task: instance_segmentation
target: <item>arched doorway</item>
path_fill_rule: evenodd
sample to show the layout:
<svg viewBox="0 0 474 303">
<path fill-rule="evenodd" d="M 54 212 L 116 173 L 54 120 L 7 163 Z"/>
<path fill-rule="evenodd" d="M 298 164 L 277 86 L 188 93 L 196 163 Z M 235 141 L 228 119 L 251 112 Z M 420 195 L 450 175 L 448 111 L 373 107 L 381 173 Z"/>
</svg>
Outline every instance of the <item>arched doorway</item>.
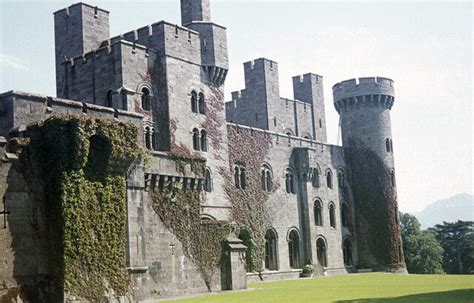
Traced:
<svg viewBox="0 0 474 303">
<path fill-rule="evenodd" d="M 321 266 L 326 267 L 327 267 L 327 250 L 326 243 L 323 238 L 319 238 L 316 243 L 317 249 L 317 256 L 318 262 Z"/>
<path fill-rule="evenodd" d="M 277 246 L 277 237 L 275 231 L 271 229 L 270 229 L 266 231 L 265 240 L 265 269 L 272 270 L 278 270 Z"/>
</svg>

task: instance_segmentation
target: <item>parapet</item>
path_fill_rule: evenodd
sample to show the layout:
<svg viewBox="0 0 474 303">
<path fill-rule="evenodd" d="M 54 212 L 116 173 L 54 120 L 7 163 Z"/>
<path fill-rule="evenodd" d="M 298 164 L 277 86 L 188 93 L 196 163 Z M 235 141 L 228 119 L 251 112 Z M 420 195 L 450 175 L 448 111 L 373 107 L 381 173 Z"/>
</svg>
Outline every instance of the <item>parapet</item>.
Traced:
<svg viewBox="0 0 474 303">
<path fill-rule="evenodd" d="M 97 12 L 98 11 L 100 11 L 104 13 L 109 14 L 109 11 L 96 7 L 98 6 L 93 6 L 86 3 L 80 2 L 73 4 L 68 7 L 61 9 L 53 13 L 54 15 L 59 14 L 65 14 L 69 16 L 70 12 L 80 8 L 81 6 L 85 6 L 93 9 Z"/>
<path fill-rule="evenodd" d="M 394 91 L 394 82 L 392 79 L 381 77 L 365 77 L 363 78 L 357 78 L 344 81 L 338 83 L 333 86 L 333 95 L 335 103 L 341 100 L 355 97 L 371 95 L 383 95 L 393 97 L 395 96 Z"/>
<path fill-rule="evenodd" d="M 257 68 L 262 68 L 266 65 L 268 65 L 271 69 L 276 68 L 278 67 L 278 63 L 274 61 L 264 58 L 260 58 L 258 59 L 252 60 L 244 63 L 244 70 L 245 72 L 249 71 L 254 70 Z"/>
</svg>

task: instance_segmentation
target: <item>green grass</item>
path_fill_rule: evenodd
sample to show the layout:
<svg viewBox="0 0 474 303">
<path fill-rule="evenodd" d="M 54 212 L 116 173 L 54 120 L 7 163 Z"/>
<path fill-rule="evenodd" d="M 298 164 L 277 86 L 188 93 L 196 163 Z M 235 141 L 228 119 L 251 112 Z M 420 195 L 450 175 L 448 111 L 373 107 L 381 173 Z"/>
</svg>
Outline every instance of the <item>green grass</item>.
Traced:
<svg viewBox="0 0 474 303">
<path fill-rule="evenodd" d="M 379 273 L 351 275 L 332 277 L 326 277 L 278 282 L 268 282 L 249 285 L 249 291 L 229 292 L 196 297 L 172 302 L 223 302 L 227 303 L 240 302 L 248 303 L 255 302 L 304 302 L 371 303 L 375 302 L 390 303 L 400 302 L 407 303 L 417 302 L 462 303 L 474 303 L 474 276 L 460 275 L 398 275 Z"/>
</svg>

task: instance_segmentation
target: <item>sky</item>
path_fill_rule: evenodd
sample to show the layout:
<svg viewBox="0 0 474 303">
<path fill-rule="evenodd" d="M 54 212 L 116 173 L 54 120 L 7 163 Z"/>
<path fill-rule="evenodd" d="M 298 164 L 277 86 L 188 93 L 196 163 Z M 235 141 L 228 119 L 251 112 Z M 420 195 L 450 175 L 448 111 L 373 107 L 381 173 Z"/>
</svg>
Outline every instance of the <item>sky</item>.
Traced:
<svg viewBox="0 0 474 303">
<path fill-rule="evenodd" d="M 356 77 L 381 76 L 392 78 L 395 82 L 396 97 L 391 116 L 396 166 L 399 207 L 401 211 L 414 213 L 421 210 L 429 203 L 461 193 L 473 193 L 472 53 L 473 49 L 472 23 L 473 7 L 469 2 L 446 1 L 442 2 L 417 1 L 381 2 L 342 1 L 334 2 L 304 1 L 263 1 L 211 0 L 212 21 L 227 27 L 230 69 L 225 87 L 226 100 L 230 100 L 230 92 L 244 88 L 243 62 L 262 57 L 274 60 L 279 64 L 280 92 L 283 97 L 293 98 L 291 77 L 309 72 L 323 75 L 329 143 L 338 144 L 338 113 L 334 110 L 331 88 L 335 83 Z M 53 12 L 78 1 L 20 1 L 0 0 L 0 93 L 12 89 L 55 96 Z M 157 1 L 119 1 L 89 0 L 88 3 L 110 11 L 110 31 L 113 36 L 162 20 L 180 24 L 179 0 Z"/>
</svg>

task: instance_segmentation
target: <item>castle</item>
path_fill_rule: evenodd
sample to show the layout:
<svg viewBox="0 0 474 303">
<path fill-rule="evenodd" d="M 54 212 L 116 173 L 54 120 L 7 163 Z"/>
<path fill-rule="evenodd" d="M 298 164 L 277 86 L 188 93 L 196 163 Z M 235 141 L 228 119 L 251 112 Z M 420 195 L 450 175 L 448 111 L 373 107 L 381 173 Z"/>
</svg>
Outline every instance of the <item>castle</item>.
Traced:
<svg viewBox="0 0 474 303">
<path fill-rule="evenodd" d="M 245 288 L 248 282 L 298 278 L 305 265 L 314 264 L 316 275 L 336 275 L 365 269 L 398 272 L 405 268 L 399 229 L 390 111 L 394 103 L 394 81 L 380 77 L 345 80 L 333 86 L 334 107 L 340 115 L 343 146 L 327 145 L 323 76 L 311 73 L 293 77 L 294 100 L 279 97 L 278 63 L 262 58 L 244 63 L 245 89 L 232 93 L 232 100 L 225 102 L 223 88 L 229 68 L 228 63 L 226 28 L 211 21 L 210 0 L 181 0 L 181 26 L 162 21 L 113 37 L 109 37 L 109 11 L 83 3 L 78 3 L 54 13 L 57 97 L 49 97 L 15 91 L 0 94 L 0 147 L 3 159 L 0 169 L 0 194 L 3 198 L 0 232 L 0 296 L 35 302 L 51 300 L 73 302 L 93 301 L 102 296 L 114 300 L 138 301 L 180 294 Z M 80 191 L 93 192 L 100 211 L 86 213 L 94 201 Z M 65 159 L 81 159 L 81 164 L 64 165 L 57 157 L 59 149 Z M 123 193 L 107 183 L 115 177 L 124 181 Z M 85 235 L 74 229 L 82 222 L 92 223 L 83 227 Z M 116 134 L 134 134 L 138 135 L 128 141 Z M 111 266 L 116 270 L 126 277 L 117 281 Z M 105 206 L 121 205 L 116 214 Z M 135 144 L 147 151 L 137 156 Z M 189 220 L 191 214 L 198 215 L 197 223 Z M 99 297 L 91 295 L 97 284 Z M 110 214 L 97 220 L 97 213 Z M 127 165 L 125 169 L 119 165 L 122 158 Z M 52 250 L 59 258 L 52 261 Z M 103 272 L 93 272 L 94 265 Z"/>
</svg>

